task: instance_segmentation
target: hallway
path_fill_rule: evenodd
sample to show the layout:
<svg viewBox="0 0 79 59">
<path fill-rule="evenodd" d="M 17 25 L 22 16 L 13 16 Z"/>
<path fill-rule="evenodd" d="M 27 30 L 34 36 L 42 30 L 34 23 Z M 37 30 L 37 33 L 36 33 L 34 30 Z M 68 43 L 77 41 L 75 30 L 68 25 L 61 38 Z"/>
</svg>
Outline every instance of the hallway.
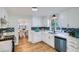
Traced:
<svg viewBox="0 0 79 59">
<path fill-rule="evenodd" d="M 19 45 L 18 44 L 15 48 L 15 52 L 55 52 L 57 51 L 53 48 L 49 46 L 45 43 L 43 42 L 35 43 L 35 44 L 28 42 L 28 38 L 24 38 L 24 36 L 21 40 L 20 38 Z"/>
</svg>

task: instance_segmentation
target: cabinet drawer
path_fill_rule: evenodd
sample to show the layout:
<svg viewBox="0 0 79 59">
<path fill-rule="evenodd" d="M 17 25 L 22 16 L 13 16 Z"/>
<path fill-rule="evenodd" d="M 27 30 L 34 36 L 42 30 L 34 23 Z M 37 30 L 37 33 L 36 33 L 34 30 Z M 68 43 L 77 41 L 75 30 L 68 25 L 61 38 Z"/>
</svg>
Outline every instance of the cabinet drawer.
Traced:
<svg viewBox="0 0 79 59">
<path fill-rule="evenodd" d="M 78 50 L 78 48 L 74 49 L 76 48 L 71 47 L 67 47 L 67 51 L 70 52 L 77 52 Z"/>
<path fill-rule="evenodd" d="M 67 49 L 67 52 L 78 52 L 78 50 L 76 49 L 71 48 Z"/>
<path fill-rule="evenodd" d="M 75 41 L 71 41 L 66 44 L 69 44 L 75 45 L 79 44 Z"/>
<path fill-rule="evenodd" d="M 0 52 L 11 52 L 12 50 L 12 40 L 7 40 L 9 41 L 4 41 L 0 42 Z"/>
<path fill-rule="evenodd" d="M 73 39 L 75 40 L 71 39 L 73 40 L 68 40 L 68 42 L 73 42 L 77 43 L 77 40 Z"/>
<path fill-rule="evenodd" d="M 73 41 L 77 41 L 77 38 L 73 37 L 69 37 L 68 40 L 72 41 L 73 39 Z"/>
<path fill-rule="evenodd" d="M 71 44 L 66 47 L 69 48 L 78 49 L 78 46 L 77 45 L 73 45 Z"/>
</svg>

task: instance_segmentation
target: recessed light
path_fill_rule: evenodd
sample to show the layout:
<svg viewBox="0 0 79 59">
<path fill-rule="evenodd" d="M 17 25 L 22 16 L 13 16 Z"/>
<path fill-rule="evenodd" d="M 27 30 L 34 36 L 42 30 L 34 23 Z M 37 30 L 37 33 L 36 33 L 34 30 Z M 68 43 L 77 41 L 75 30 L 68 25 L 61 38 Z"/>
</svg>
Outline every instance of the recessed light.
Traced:
<svg viewBox="0 0 79 59">
<path fill-rule="evenodd" d="M 36 7 L 32 7 L 32 11 L 38 11 L 38 8 Z"/>
</svg>

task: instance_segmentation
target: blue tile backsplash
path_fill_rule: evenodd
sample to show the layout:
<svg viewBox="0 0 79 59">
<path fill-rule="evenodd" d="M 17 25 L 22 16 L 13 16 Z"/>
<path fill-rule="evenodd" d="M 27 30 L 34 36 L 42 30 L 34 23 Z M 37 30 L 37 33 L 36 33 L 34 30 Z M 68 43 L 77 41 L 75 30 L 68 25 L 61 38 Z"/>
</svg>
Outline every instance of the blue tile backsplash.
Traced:
<svg viewBox="0 0 79 59">
<path fill-rule="evenodd" d="M 51 28 L 47 27 L 31 27 L 31 30 L 38 31 L 36 30 L 41 31 L 42 29 L 46 30 L 49 30 Z"/>
<path fill-rule="evenodd" d="M 14 28 L 0 28 L 0 33 L 4 31 L 7 32 L 14 32 Z"/>
<path fill-rule="evenodd" d="M 70 34 L 70 35 L 75 37 L 78 38 L 79 38 L 79 28 L 62 28 L 62 31 L 63 29 L 65 33 L 66 32 Z"/>
</svg>

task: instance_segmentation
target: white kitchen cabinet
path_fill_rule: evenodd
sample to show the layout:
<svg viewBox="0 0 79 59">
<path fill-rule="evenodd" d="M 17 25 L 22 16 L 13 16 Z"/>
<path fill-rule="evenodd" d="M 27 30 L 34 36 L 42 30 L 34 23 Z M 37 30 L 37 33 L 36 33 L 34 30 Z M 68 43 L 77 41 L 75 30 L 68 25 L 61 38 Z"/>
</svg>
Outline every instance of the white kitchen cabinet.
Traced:
<svg viewBox="0 0 79 59">
<path fill-rule="evenodd" d="M 32 21 L 32 27 L 48 27 L 49 25 L 48 26 L 48 21 L 47 17 L 39 16 L 33 16 Z"/>
<path fill-rule="evenodd" d="M 42 33 L 44 34 L 43 37 L 43 41 L 49 45 L 54 48 L 54 35 L 52 34 L 46 33 Z"/>
<path fill-rule="evenodd" d="M 62 12 L 59 16 L 58 20 L 60 24 L 61 27 L 67 28 L 69 24 L 69 19 L 67 14 L 66 16 L 67 13 L 65 11 L 63 14 Z"/>
<path fill-rule="evenodd" d="M 15 37 L 15 45 L 18 45 L 19 41 L 19 34 L 18 27 L 20 26 L 17 25 L 13 28 L 15 29 L 14 33 Z"/>
<path fill-rule="evenodd" d="M 0 44 L 0 52 L 11 52 L 12 50 L 12 40 L 8 40 L 6 41 L 1 41 Z"/>
<path fill-rule="evenodd" d="M 48 43 L 49 39 L 49 34 L 44 32 L 42 32 L 42 40 L 46 43 Z"/>
<path fill-rule="evenodd" d="M 5 8 L 1 7 L 0 8 L 0 17 L 4 17 L 5 15 L 6 19 L 8 17 L 7 10 Z"/>
<path fill-rule="evenodd" d="M 67 52 L 78 52 L 78 43 L 77 38 L 71 37 L 69 35 L 67 42 Z"/>
<path fill-rule="evenodd" d="M 29 38 L 29 41 L 33 43 L 36 43 L 41 41 L 42 40 L 41 36 L 41 32 L 37 32 L 33 31 L 32 30 L 31 35 Z"/>
<path fill-rule="evenodd" d="M 72 8 L 70 9 L 65 11 L 61 13 L 60 14 L 58 19 L 62 27 L 77 28 L 79 28 L 79 15 L 78 17 L 79 13 L 79 8 Z"/>
<path fill-rule="evenodd" d="M 32 27 L 40 27 L 41 25 L 41 17 L 33 16 L 32 21 Z"/>
<path fill-rule="evenodd" d="M 53 34 L 50 34 L 50 44 L 49 42 L 50 46 L 53 46 L 51 47 L 55 48 L 54 43 L 54 39 L 55 41 L 54 36 Z"/>
<path fill-rule="evenodd" d="M 29 31 L 29 35 L 28 39 L 29 37 L 28 41 L 34 43 L 36 43 L 42 41 L 46 43 L 52 47 L 54 48 L 54 35 L 52 34 L 50 34 L 46 31 L 47 32 L 43 31 L 37 32 L 33 31 Z"/>
<path fill-rule="evenodd" d="M 49 27 L 49 19 L 48 18 L 43 16 L 41 20 L 41 26 L 44 27 Z"/>
<path fill-rule="evenodd" d="M 8 14 L 5 8 L 1 7 L 0 8 L 0 18 L 4 18 L 4 16 L 7 22 Z M 1 20 L 0 22 L 0 28 L 6 27 L 7 25 L 7 24 L 3 26 L 1 26 Z"/>
<path fill-rule="evenodd" d="M 29 30 L 28 33 L 28 41 L 31 42 L 32 42 L 33 38 L 33 34 L 31 30 Z"/>
</svg>

